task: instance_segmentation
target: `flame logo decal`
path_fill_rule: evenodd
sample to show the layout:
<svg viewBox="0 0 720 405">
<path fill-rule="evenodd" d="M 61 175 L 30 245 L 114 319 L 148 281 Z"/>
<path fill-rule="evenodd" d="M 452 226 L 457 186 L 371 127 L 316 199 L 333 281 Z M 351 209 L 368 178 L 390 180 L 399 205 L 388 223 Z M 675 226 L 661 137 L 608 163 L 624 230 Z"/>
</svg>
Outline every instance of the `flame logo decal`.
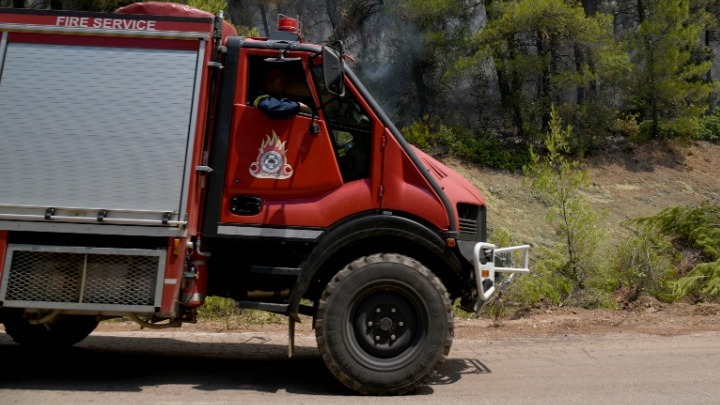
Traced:
<svg viewBox="0 0 720 405">
<path fill-rule="evenodd" d="M 286 179 L 291 177 L 293 173 L 293 169 L 291 165 L 286 162 L 286 151 L 285 146 L 286 142 L 280 140 L 275 131 L 272 131 L 272 137 L 268 134 L 260 146 L 258 155 L 256 161 L 251 164 L 249 168 L 250 174 L 257 178 Z"/>
</svg>

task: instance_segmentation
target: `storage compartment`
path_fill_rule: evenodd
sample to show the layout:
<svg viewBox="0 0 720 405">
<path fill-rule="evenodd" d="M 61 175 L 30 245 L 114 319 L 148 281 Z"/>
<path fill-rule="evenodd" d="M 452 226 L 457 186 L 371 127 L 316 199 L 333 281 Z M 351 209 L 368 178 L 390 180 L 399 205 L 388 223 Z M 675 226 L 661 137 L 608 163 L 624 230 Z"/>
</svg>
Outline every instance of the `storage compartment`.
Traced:
<svg viewBox="0 0 720 405">
<path fill-rule="evenodd" d="M 7 42 L 4 54 L 0 48 L 0 129 L 0 171 L 3 175 L 3 191 L 0 195 L 0 220 L 71 222 L 114 224 L 181 226 L 185 223 L 186 199 L 194 132 L 193 115 L 197 108 L 196 95 L 200 78 L 198 52 L 204 48 L 202 41 L 197 50 L 180 50 L 85 46 Z"/>
<path fill-rule="evenodd" d="M 153 312 L 160 304 L 166 251 L 162 250 L 96 248 L 84 247 L 16 245 L 11 243 L 7 250 L 0 300 L 5 307 L 72 309 L 94 311 Z"/>
</svg>

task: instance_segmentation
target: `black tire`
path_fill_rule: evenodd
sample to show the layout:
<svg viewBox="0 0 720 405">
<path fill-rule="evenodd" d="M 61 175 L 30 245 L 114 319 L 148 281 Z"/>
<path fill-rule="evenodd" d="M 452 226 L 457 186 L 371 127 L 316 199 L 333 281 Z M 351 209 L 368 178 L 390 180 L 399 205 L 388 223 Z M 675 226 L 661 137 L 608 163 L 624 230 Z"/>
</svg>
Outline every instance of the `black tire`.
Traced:
<svg viewBox="0 0 720 405">
<path fill-rule="evenodd" d="M 96 316 L 84 316 L 79 315 L 62 317 L 48 323 L 40 324 L 33 324 L 28 316 L 21 310 L 12 310 L 3 314 L 3 321 L 6 333 L 17 343 L 24 346 L 36 348 L 59 348 L 71 346 L 83 340 L 94 331 L 98 324 Z"/>
<path fill-rule="evenodd" d="M 316 338 L 323 360 L 332 374 L 347 387 L 362 394 L 383 395 L 395 395 L 410 392 L 426 384 L 445 361 L 450 350 L 453 334 L 453 319 L 452 308 L 446 289 L 438 278 L 427 268 L 415 260 L 398 254 L 376 254 L 355 260 L 338 273 L 327 286 L 319 303 L 316 322 Z"/>
</svg>

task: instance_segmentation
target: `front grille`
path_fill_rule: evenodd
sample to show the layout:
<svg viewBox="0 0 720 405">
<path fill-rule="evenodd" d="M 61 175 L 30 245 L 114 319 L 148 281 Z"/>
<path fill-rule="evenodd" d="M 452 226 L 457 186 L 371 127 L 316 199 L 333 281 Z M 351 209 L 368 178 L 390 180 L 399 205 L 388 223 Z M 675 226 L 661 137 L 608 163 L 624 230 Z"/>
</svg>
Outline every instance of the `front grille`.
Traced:
<svg viewBox="0 0 720 405">
<path fill-rule="evenodd" d="M 0 291 L 0 298 L 5 306 L 41 307 L 92 310 L 146 310 L 159 306 L 160 294 L 159 283 L 164 263 L 165 251 L 140 249 L 115 249 L 79 247 L 60 247 L 21 245 L 9 245 L 8 250 L 10 259 L 3 273 L 3 287 Z"/>
<path fill-rule="evenodd" d="M 461 217 L 459 221 L 460 231 L 462 233 L 469 234 L 473 234 L 473 235 L 477 233 L 478 226 L 477 221 L 476 219 L 462 218 Z"/>
<path fill-rule="evenodd" d="M 460 238 L 466 240 L 486 241 L 486 215 L 485 206 L 463 203 L 459 203 L 457 206 Z"/>
</svg>

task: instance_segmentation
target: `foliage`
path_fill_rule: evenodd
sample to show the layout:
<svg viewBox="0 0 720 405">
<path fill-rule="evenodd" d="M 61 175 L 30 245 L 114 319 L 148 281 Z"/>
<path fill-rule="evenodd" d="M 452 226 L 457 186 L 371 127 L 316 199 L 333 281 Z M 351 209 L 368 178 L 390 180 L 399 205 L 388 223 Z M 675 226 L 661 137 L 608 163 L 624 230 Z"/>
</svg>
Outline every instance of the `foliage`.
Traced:
<svg viewBox="0 0 720 405">
<path fill-rule="evenodd" d="M 528 304 L 542 303 L 552 305 L 558 305 L 564 302 L 573 292 L 576 288 L 575 282 L 558 270 L 566 266 L 568 260 L 561 250 L 557 245 L 550 248 L 543 247 L 537 256 L 543 258 L 535 262 L 532 271 L 520 278 L 508 287 L 507 291 L 509 296 L 518 301 Z"/>
<path fill-rule="evenodd" d="M 448 153 L 456 141 L 456 135 L 451 129 L 444 125 L 436 125 L 431 122 L 428 115 L 425 115 L 421 121 L 416 121 L 401 130 L 406 140 L 431 155 L 436 155 Z"/>
<path fill-rule="evenodd" d="M 569 148 L 571 154 L 578 157 L 582 157 L 586 155 L 590 155 L 600 150 L 609 143 L 609 137 L 615 128 L 612 125 L 616 116 L 616 112 L 603 103 L 593 100 L 589 100 L 583 104 L 565 103 L 559 107 L 558 112 L 568 124 L 572 126 L 574 134 L 569 140 Z"/>
<path fill-rule="evenodd" d="M 689 273 L 685 276 L 672 283 L 673 291 L 673 295 L 676 299 L 680 299 L 689 295 L 694 294 L 698 295 L 702 294 L 709 297 L 716 298 L 720 297 L 720 260 L 708 263 L 702 263 L 698 265 Z"/>
<path fill-rule="evenodd" d="M 555 0 L 520 0 L 516 1 L 493 1 L 489 11 L 488 25 L 474 37 L 480 51 L 474 56 L 478 62 L 491 61 L 495 67 L 501 93 L 503 109 L 524 140 L 534 143 L 546 128 L 550 104 L 561 104 L 569 90 L 578 93 L 577 103 L 582 103 L 587 98 L 599 97 L 604 79 L 619 75 L 615 71 L 624 65 L 617 62 L 623 58 L 613 58 L 617 53 L 611 36 L 612 30 L 611 20 L 607 15 L 599 14 L 588 17 L 578 2 Z"/>
<path fill-rule="evenodd" d="M 707 115 L 703 116 L 701 122 L 702 126 L 695 139 L 710 141 L 711 142 L 720 142 L 720 109 L 715 108 L 712 113 Z"/>
<path fill-rule="evenodd" d="M 479 164 L 486 167 L 504 170 L 519 170 L 530 161 L 530 149 L 523 145 L 503 143 L 495 134 L 487 132 L 474 133 L 467 131 L 457 134 L 457 140 L 452 149 L 453 155 L 465 161 Z"/>
<path fill-rule="evenodd" d="M 222 320 L 225 324 L 227 329 L 231 329 L 232 318 L 239 316 L 240 312 L 235 303 L 232 299 L 213 296 L 207 296 L 205 302 L 206 303 L 198 308 L 198 318 L 206 320 L 215 321 Z"/>
<path fill-rule="evenodd" d="M 556 111 L 553 107 L 550 114 L 549 131 L 544 142 L 546 150 L 543 156 L 531 150 L 531 163 L 523 169 L 531 182 L 531 186 L 547 204 L 548 208 L 546 219 L 555 230 L 557 238 L 545 251 L 543 258 L 537 263 L 539 278 L 534 288 L 526 288 L 527 293 L 543 293 L 552 301 L 571 298 L 575 295 L 598 284 L 596 274 L 600 266 L 596 256 L 598 245 L 604 234 L 597 226 L 601 214 L 590 208 L 582 191 L 589 183 L 587 171 L 578 161 L 568 161 L 564 155 L 569 149 L 568 141 L 572 131 L 571 126 L 563 127 Z M 530 300 L 538 297 L 529 295 Z"/>
<path fill-rule="evenodd" d="M 637 120 L 637 114 L 628 114 L 628 115 L 621 117 L 616 118 L 611 125 L 611 131 L 616 134 L 624 138 L 626 138 L 631 142 L 637 142 L 637 141 L 641 135 L 641 131 L 640 126 Z"/>
<path fill-rule="evenodd" d="M 653 226 L 659 231 L 671 238 L 672 242 L 680 248 L 697 248 L 710 260 L 720 259 L 720 204 L 705 203 L 695 207 L 686 207 L 682 206 L 668 208 L 652 217 L 641 219 L 637 222 Z"/>
<path fill-rule="evenodd" d="M 225 329 L 232 329 L 240 324 L 256 324 L 279 323 L 285 323 L 286 319 L 284 316 L 263 311 L 255 310 L 245 310 L 238 308 L 234 300 L 216 296 L 207 296 L 204 305 L 198 308 L 198 319 L 206 321 L 222 321 L 225 325 Z"/>
<path fill-rule="evenodd" d="M 210 12 L 217 16 L 220 11 L 224 11 L 227 7 L 227 0 L 188 0 L 186 4 L 191 7 L 203 10 Z"/>
<path fill-rule="evenodd" d="M 465 161 L 480 164 L 486 167 L 508 170 L 518 170 L 529 161 L 529 150 L 521 147 L 518 151 L 504 147 L 496 137 L 487 133 L 474 133 L 467 130 L 453 129 L 443 124 L 436 124 L 430 121 L 430 117 L 426 115 L 422 121 L 416 121 L 401 130 L 406 140 L 431 155 L 450 155 Z"/>
<path fill-rule="evenodd" d="M 647 228 L 648 232 L 654 232 L 665 237 L 670 242 L 681 259 L 688 261 L 687 256 L 695 254 L 691 261 L 692 269 L 684 274 L 678 274 L 679 278 L 668 281 L 668 285 L 672 290 L 672 299 L 682 299 L 689 295 L 694 295 L 699 299 L 720 297 L 720 204 L 705 203 L 695 207 L 680 206 L 668 208 L 651 217 L 637 219 L 634 223 Z M 681 261 L 677 258 L 675 262 Z"/>
<path fill-rule="evenodd" d="M 255 27 L 251 27 L 235 25 L 233 23 L 233 25 L 238 33 L 239 36 L 254 37 L 259 37 L 260 35 L 259 30 Z"/>
<path fill-rule="evenodd" d="M 632 51 L 632 68 L 627 76 L 625 98 L 628 111 L 639 111 L 641 126 L 651 138 L 669 137 L 691 139 L 701 130 L 700 118 L 708 108 L 708 100 L 714 86 L 705 79 L 712 63 L 706 58 L 698 58 L 694 55 L 706 53 L 698 40 L 706 27 L 705 20 L 690 12 L 689 0 L 681 0 L 673 2 L 662 0 L 646 0 L 642 3 L 644 19 L 639 22 L 639 28 L 626 37 L 627 45 Z"/>
<path fill-rule="evenodd" d="M 617 289 L 628 289 L 627 301 L 633 301 L 643 294 L 647 294 L 665 301 L 669 300 L 668 282 L 677 276 L 676 272 L 673 267 L 674 253 L 672 246 L 654 227 L 635 220 L 630 220 L 623 224 L 632 234 L 619 243 L 612 257 L 613 279 L 616 283 L 613 287 Z"/>
</svg>

